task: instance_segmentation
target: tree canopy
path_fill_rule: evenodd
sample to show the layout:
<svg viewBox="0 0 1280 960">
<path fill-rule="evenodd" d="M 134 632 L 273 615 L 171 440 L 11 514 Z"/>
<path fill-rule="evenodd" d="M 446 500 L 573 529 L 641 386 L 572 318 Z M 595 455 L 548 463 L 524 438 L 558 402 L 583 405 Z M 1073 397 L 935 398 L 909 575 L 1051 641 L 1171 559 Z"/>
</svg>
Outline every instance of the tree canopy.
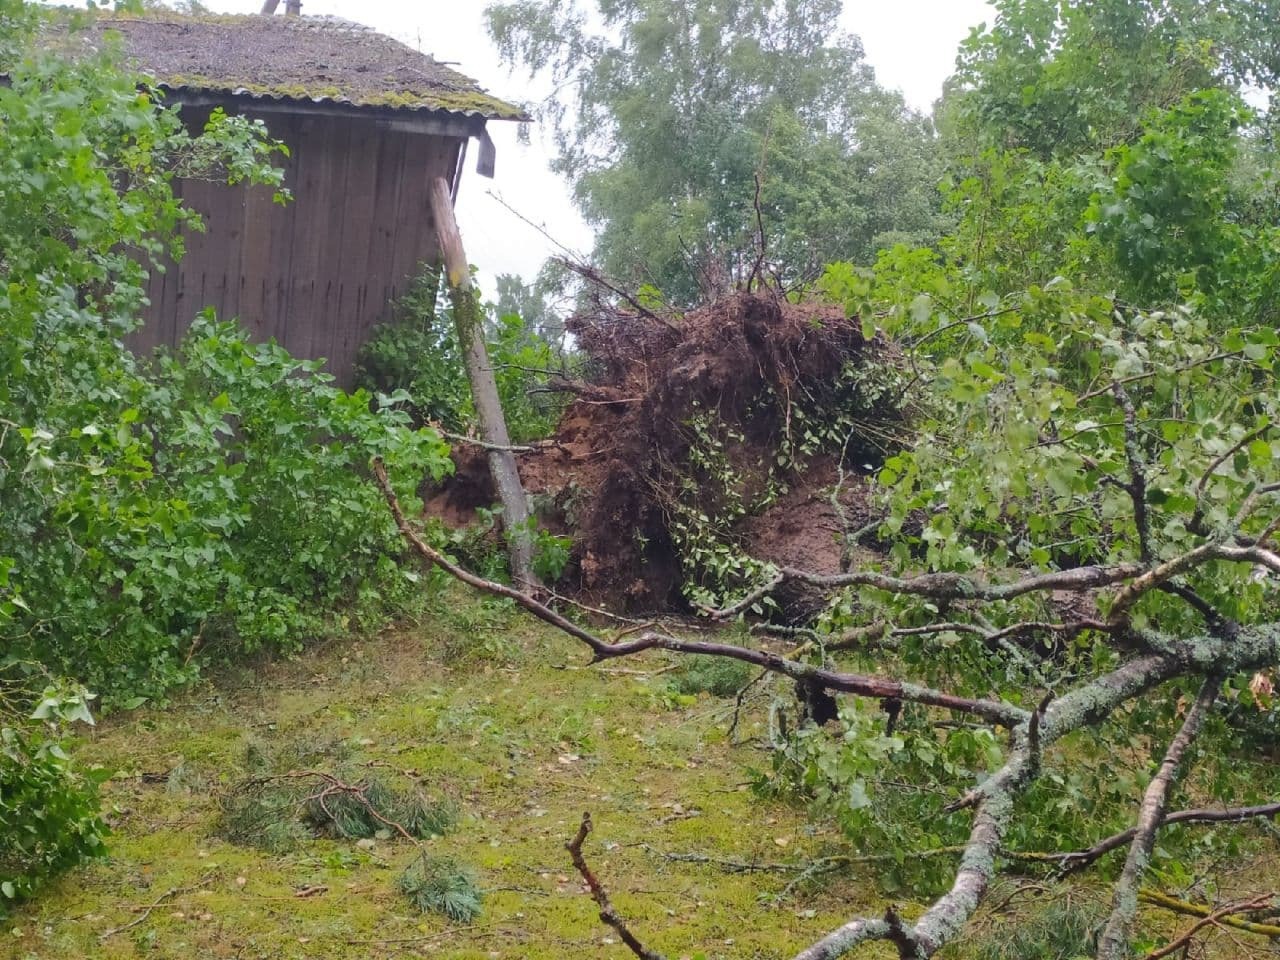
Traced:
<svg viewBox="0 0 1280 960">
<path fill-rule="evenodd" d="M 649 283 L 677 303 L 723 292 L 750 273 L 762 238 L 770 260 L 786 264 L 792 277 L 814 276 L 822 263 L 834 259 L 868 259 L 877 246 L 895 240 L 923 242 L 937 234 L 939 164 L 929 121 L 877 84 L 857 38 L 838 30 L 839 0 L 713 2 L 708 0 L 602 2 L 592 5 L 530 0 L 489 6 L 489 29 L 505 61 L 547 77 L 556 90 L 538 112 L 554 129 L 558 153 L 555 168 L 569 179 L 586 219 L 599 229 L 595 258 L 607 272 L 634 285 Z M 756 176 L 760 182 L 757 218 Z"/>
</svg>

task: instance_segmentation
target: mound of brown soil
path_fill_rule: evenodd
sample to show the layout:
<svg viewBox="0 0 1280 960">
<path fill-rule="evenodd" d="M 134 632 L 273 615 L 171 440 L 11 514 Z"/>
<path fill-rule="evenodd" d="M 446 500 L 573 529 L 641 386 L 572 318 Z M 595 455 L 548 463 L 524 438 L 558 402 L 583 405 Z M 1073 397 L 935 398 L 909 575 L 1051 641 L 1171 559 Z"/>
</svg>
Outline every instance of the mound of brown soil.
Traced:
<svg viewBox="0 0 1280 960">
<path fill-rule="evenodd" d="M 742 502 L 751 502 L 770 480 L 785 483 L 788 491 L 760 513 L 743 517 L 733 531 L 743 550 L 762 559 L 830 572 L 840 568 L 842 513 L 851 527 L 864 521 L 865 482 L 855 471 L 863 451 L 848 451 L 855 466 L 842 486 L 838 512 L 830 497 L 838 472 L 836 455 L 815 455 L 801 472 L 779 479 L 775 464 L 780 442 L 791 428 L 793 408 L 817 409 L 837 399 L 839 375 L 849 362 L 864 363 L 884 346 L 864 344 L 858 323 L 830 304 L 795 304 L 767 295 L 740 293 L 676 319 L 610 312 L 576 318 L 569 324 L 594 371 L 593 382 L 580 386 L 554 437 L 519 455 L 521 477 L 544 522 L 569 531 L 575 540 L 570 580 L 581 596 L 635 610 L 681 608 L 681 564 L 670 533 L 674 510 L 683 505 L 709 513 L 723 508 L 711 478 L 690 457 L 696 415 L 715 420 L 731 439 L 722 454 L 741 482 Z M 427 502 L 428 513 L 458 524 L 495 498 L 482 449 L 456 447 L 456 476 Z"/>
</svg>

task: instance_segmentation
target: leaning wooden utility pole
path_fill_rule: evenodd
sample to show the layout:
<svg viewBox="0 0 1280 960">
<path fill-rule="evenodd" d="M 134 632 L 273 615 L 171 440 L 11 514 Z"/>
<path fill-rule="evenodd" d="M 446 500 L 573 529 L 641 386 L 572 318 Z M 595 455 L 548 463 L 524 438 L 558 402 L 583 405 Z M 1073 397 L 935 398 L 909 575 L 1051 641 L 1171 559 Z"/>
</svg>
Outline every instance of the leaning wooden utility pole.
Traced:
<svg viewBox="0 0 1280 960">
<path fill-rule="evenodd" d="M 450 291 L 454 321 L 483 441 L 487 445 L 490 470 L 501 502 L 512 575 L 518 583 L 537 587 L 537 579 L 532 569 L 532 540 L 527 499 L 519 475 L 485 342 L 480 305 L 471 280 L 469 266 L 454 215 L 449 185 L 443 177 L 437 177 L 431 183 L 430 202 Z"/>
</svg>

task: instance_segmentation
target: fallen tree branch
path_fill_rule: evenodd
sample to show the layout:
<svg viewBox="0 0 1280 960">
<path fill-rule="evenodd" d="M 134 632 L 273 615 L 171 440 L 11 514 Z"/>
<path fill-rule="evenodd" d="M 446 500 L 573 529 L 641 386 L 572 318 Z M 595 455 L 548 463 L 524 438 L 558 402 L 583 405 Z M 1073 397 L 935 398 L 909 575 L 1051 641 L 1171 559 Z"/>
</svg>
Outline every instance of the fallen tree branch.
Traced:
<svg viewBox="0 0 1280 960">
<path fill-rule="evenodd" d="M 531 389 L 529 393 L 571 393 L 585 401 L 602 404 L 637 403 L 644 398 L 637 396 L 625 396 L 622 391 L 615 388 L 593 385 L 563 377 L 539 387 Z"/>
<path fill-rule="evenodd" d="M 1236 913 L 1264 907 L 1271 903 L 1274 898 L 1269 894 L 1263 894 L 1250 899 L 1227 904 L 1202 918 L 1164 947 L 1149 953 L 1144 960 L 1161 960 L 1188 945 L 1197 933 L 1203 928 L 1217 923 Z"/>
<path fill-rule="evenodd" d="M 325 771 L 317 770 L 292 770 L 285 773 L 253 777 L 241 783 L 254 786 L 285 780 L 316 780 L 320 785 L 317 791 L 301 799 L 300 804 L 315 802 L 336 826 L 337 820 L 329 809 L 326 802 L 328 798 L 337 795 L 346 795 L 355 800 L 371 817 L 416 846 L 421 846 L 420 841 L 401 824 L 384 816 L 368 798 L 366 785 L 348 783 Z"/>
<path fill-rule="evenodd" d="M 555 262 L 587 281 L 612 293 L 624 301 L 639 315 L 649 320 L 659 323 L 677 334 L 681 332 L 681 328 L 669 319 L 659 315 L 642 304 L 619 284 L 612 282 L 597 270 L 585 264 L 577 262 L 566 256 L 553 257 Z"/>
<path fill-rule="evenodd" d="M 1005 764 L 972 792 L 975 819 L 950 891 L 933 902 L 910 931 L 918 956 L 929 957 L 957 937 L 982 900 L 994 876 L 1002 838 L 1013 812 L 1013 803 L 1035 777 L 1029 718 L 1014 731 L 1014 746 Z M 1070 732 L 1109 716 L 1119 705 L 1174 676 L 1180 665 L 1172 657 L 1152 654 L 1131 661 L 1068 692 L 1047 706 L 1038 724 L 1038 745 L 1041 749 Z M 867 940 L 884 939 L 890 934 L 887 923 L 877 918 L 856 918 L 831 932 L 795 956 L 794 960 L 835 960 Z M 1269 646 L 1264 656 L 1274 653 Z"/>
<path fill-rule="evenodd" d="M 1138 893 L 1138 899 L 1143 903 L 1187 916 L 1206 917 L 1213 912 L 1211 907 L 1182 900 L 1161 892 L 1143 888 Z M 1217 918 L 1217 923 L 1247 932 L 1274 938 L 1280 938 L 1280 926 L 1251 921 L 1230 915 Z"/>
<path fill-rule="evenodd" d="M 873 571 L 854 571 L 838 574 L 819 574 L 793 567 L 781 567 L 764 583 L 730 606 L 706 611 L 713 620 L 727 620 L 742 613 L 786 582 L 793 580 L 828 589 L 850 586 L 869 586 L 889 592 L 915 595 L 941 600 L 1010 600 L 1031 593 L 1064 590 L 1078 591 L 1113 585 L 1150 572 L 1146 564 L 1129 562 L 1105 566 L 1087 566 L 1035 575 L 1004 583 L 991 583 L 965 574 L 945 573 L 922 574 L 912 577 L 897 577 Z"/>
<path fill-rule="evenodd" d="M 1010 747 L 1004 765 L 992 773 L 965 798 L 975 813 L 950 890 L 935 900 L 912 926 L 886 917 L 855 917 L 800 951 L 793 960 L 832 960 L 869 941 L 891 939 L 901 947 L 909 943 L 913 960 L 930 957 L 958 937 L 983 900 L 996 874 L 1015 803 L 1038 775 L 1038 754 L 1065 735 L 1108 718 L 1122 705 L 1181 675 L 1216 676 L 1270 666 L 1280 659 L 1280 622 L 1241 626 L 1227 639 L 1219 635 L 1184 637 L 1122 629 L 1146 651 L 1056 697 L 1033 712 L 1003 701 L 967 698 L 906 682 L 827 670 L 771 653 L 722 643 L 691 641 L 649 630 L 625 641 L 602 639 L 522 591 L 471 574 L 425 543 L 404 517 L 381 462 L 375 459 L 371 467 L 403 538 L 418 555 L 478 590 L 508 599 L 588 646 L 595 662 L 654 649 L 731 658 L 834 691 L 881 699 L 893 698 L 965 713 L 1010 730 Z M 1134 562 L 1054 572 L 993 584 L 965 575 L 947 573 L 901 578 L 868 571 L 826 577 L 784 567 L 780 573 L 827 589 L 859 583 L 941 600 L 1008 600 L 1031 593 L 1060 589 L 1081 593 L 1144 576 L 1152 589 L 1203 559 L 1228 559 L 1280 564 L 1280 557 L 1263 550 L 1211 544 L 1206 551 L 1155 567 Z M 1174 767 L 1207 709 L 1217 682 L 1210 680 L 1166 758 Z M 1133 849 L 1147 849 L 1148 832 L 1162 820 L 1165 786 L 1154 814 L 1147 808 L 1132 841 Z M 579 835 L 585 840 L 589 821 Z M 1125 894 L 1125 904 L 1137 899 Z"/>
<path fill-rule="evenodd" d="M 438 426 L 434 427 L 442 437 L 460 443 L 491 451 L 520 452 L 532 452 L 538 448 L 534 446 L 513 444 L 509 445 L 500 445 L 491 443 L 471 437 L 447 431 Z"/>
<path fill-rule="evenodd" d="M 406 520 L 381 462 L 374 459 L 371 468 L 403 537 L 420 556 L 475 589 L 511 600 L 540 619 L 584 643 L 592 650 L 594 662 L 637 654 L 650 649 L 661 649 L 679 653 L 709 655 L 735 659 L 835 691 L 879 699 L 895 698 L 967 713 L 1007 727 L 1016 726 L 1030 716 L 1030 712 L 1005 702 L 962 697 L 919 685 L 874 676 L 837 672 L 790 660 L 773 653 L 714 642 L 685 640 L 655 631 L 646 631 L 627 641 L 609 642 L 574 623 L 528 594 L 506 585 L 477 576 L 454 563 L 423 540 Z"/>
<path fill-rule="evenodd" d="M 1160 827 L 1182 823 L 1224 823 L 1243 822 L 1255 818 L 1280 816 L 1280 802 L 1261 805 L 1217 810 L 1206 808 L 1187 809 L 1166 814 L 1159 823 Z M 1137 829 L 1131 828 L 1099 841 L 1087 849 L 1067 852 L 1043 853 L 1028 852 L 1019 854 L 1019 858 L 1059 863 L 1063 874 L 1080 869 L 1091 864 L 1106 854 L 1131 842 Z"/>
<path fill-rule="evenodd" d="M 645 947 L 631 932 L 624 921 L 612 905 L 606 891 L 588 865 L 582 852 L 583 843 L 593 828 L 589 812 L 584 812 L 579 829 L 575 837 L 565 845 L 575 867 L 582 876 L 599 908 L 599 916 L 602 922 L 614 929 L 629 949 L 642 960 L 667 960 L 664 956 Z"/>
<path fill-rule="evenodd" d="M 1203 684 L 1195 702 L 1188 711 L 1181 727 L 1169 745 L 1159 770 L 1145 791 L 1126 862 L 1114 891 L 1113 908 L 1098 943 L 1096 960 L 1119 960 L 1128 953 L 1128 938 L 1130 929 L 1136 916 L 1140 881 L 1147 867 L 1157 830 L 1164 817 L 1166 799 L 1184 754 L 1197 736 L 1221 686 L 1221 679 L 1214 675 Z"/>
</svg>

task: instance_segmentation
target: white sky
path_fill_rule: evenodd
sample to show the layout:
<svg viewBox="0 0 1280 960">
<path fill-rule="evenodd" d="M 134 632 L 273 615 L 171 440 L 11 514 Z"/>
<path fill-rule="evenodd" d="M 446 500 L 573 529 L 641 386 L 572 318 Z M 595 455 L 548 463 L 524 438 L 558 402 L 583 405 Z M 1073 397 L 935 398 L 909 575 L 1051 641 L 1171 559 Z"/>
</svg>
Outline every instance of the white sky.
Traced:
<svg viewBox="0 0 1280 960">
<path fill-rule="evenodd" d="M 529 145 L 517 143 L 515 123 L 490 122 L 489 130 L 497 146 L 496 178 L 490 181 L 474 174 L 475 146 L 469 151 L 458 202 L 458 216 L 468 256 L 480 269 L 482 286 L 489 292 L 492 275 L 516 272 L 531 280 L 547 256 L 556 251 L 551 241 L 496 201 L 495 193 L 561 244 L 581 253 L 591 248 L 591 232 L 578 216 L 566 184 L 548 170 L 550 138 L 534 127 Z M 974 26 L 993 17 L 986 0 L 845 0 L 841 27 L 862 37 L 867 57 L 882 84 L 900 89 L 911 106 L 928 111 L 953 67 L 958 44 Z M 304 0 L 303 14 L 330 14 L 359 21 L 448 62 L 496 95 L 515 101 L 531 99 L 525 74 L 510 75 L 500 64 L 483 25 L 484 0 Z M 206 6 L 220 13 L 255 13 L 261 8 L 261 0 L 204 0 Z"/>
</svg>

